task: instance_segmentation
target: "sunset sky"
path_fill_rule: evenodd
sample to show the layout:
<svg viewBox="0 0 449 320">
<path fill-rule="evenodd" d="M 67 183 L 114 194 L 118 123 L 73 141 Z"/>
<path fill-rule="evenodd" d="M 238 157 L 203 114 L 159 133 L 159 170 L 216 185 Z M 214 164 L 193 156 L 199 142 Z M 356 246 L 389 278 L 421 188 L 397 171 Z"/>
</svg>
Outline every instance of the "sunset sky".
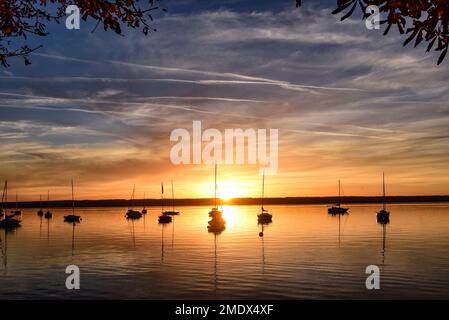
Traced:
<svg viewBox="0 0 449 320">
<path fill-rule="evenodd" d="M 12 196 L 17 190 L 21 200 L 36 200 L 50 189 L 54 199 L 70 198 L 70 179 L 74 179 L 78 199 L 128 198 L 135 183 L 138 197 L 159 198 L 161 180 L 168 184 L 174 179 L 176 197 L 213 197 L 213 165 L 172 165 L 169 159 L 171 130 L 178 128 L 191 129 L 193 120 L 201 120 L 205 128 L 270 128 L 279 129 L 279 169 L 276 175 L 266 177 L 266 196 L 325 196 L 337 193 L 337 179 L 342 180 L 345 195 L 380 195 L 382 170 L 386 172 L 388 193 L 394 195 L 449 194 L 449 122 L 448 61 L 436 67 L 437 55 L 425 54 L 425 48 L 404 47 L 395 29 L 385 38 L 380 31 L 366 29 L 364 22 L 355 18 L 342 22 L 331 13 L 337 1 L 303 1 L 303 7 L 295 11 L 293 0 L 270 2 L 236 0 L 230 1 L 164 1 L 169 13 L 157 14 L 154 24 L 158 31 L 146 37 L 137 31 L 125 30 L 124 37 L 100 30 L 91 33 L 92 25 L 82 24 L 79 31 L 66 30 L 63 24 L 49 27 L 51 35 L 34 41 L 45 46 L 32 56 L 33 65 L 25 67 L 22 61 L 13 61 L 11 68 L 0 68 L 0 178 L 9 180 Z M 260 196 L 259 165 L 223 165 L 218 167 L 221 194 L 226 197 Z"/>
</svg>

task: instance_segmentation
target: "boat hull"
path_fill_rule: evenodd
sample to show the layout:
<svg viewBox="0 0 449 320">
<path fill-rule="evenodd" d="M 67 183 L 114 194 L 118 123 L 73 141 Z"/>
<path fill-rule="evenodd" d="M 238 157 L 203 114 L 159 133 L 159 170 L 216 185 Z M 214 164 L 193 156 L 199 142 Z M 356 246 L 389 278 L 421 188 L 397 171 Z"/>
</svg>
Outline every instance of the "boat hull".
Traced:
<svg viewBox="0 0 449 320">
<path fill-rule="evenodd" d="M 44 214 L 44 218 L 48 219 L 52 218 L 53 214 L 49 211 L 48 211 Z"/>
<path fill-rule="evenodd" d="M 81 221 L 81 217 L 76 215 L 67 215 L 69 216 L 65 216 L 64 219 L 65 222 L 71 222 L 69 223 L 79 222 Z"/>
<path fill-rule="evenodd" d="M 13 218 L 6 218 L 0 221 L 0 229 L 9 229 L 19 227 L 21 223 L 20 221 Z"/>
<path fill-rule="evenodd" d="M 221 217 L 215 217 L 208 222 L 208 226 L 207 227 L 209 232 L 218 233 L 219 233 L 225 230 L 226 228 L 226 221 Z"/>
<path fill-rule="evenodd" d="M 126 213 L 126 218 L 129 219 L 138 219 L 142 217 L 142 213 L 138 211 L 130 210 Z"/>
<path fill-rule="evenodd" d="M 347 214 L 349 209 L 350 208 L 336 207 L 330 207 L 332 208 L 328 208 L 328 213 L 331 214 Z"/>
<path fill-rule="evenodd" d="M 164 215 L 164 214 L 158 217 L 158 222 L 161 224 L 168 223 L 172 222 L 172 216 L 168 215 Z"/>
<path fill-rule="evenodd" d="M 272 216 L 271 214 L 267 212 L 264 212 L 258 215 L 258 222 L 263 224 L 264 223 L 268 223 L 272 222 Z"/>
<path fill-rule="evenodd" d="M 382 224 L 386 224 L 390 222 L 390 214 L 389 212 L 385 210 L 380 210 L 382 211 L 377 212 L 377 217 L 376 215 L 377 221 L 377 222 Z"/>
<path fill-rule="evenodd" d="M 179 215 L 179 212 L 177 211 L 165 211 L 161 213 L 164 215 L 168 215 L 170 216 Z"/>
</svg>

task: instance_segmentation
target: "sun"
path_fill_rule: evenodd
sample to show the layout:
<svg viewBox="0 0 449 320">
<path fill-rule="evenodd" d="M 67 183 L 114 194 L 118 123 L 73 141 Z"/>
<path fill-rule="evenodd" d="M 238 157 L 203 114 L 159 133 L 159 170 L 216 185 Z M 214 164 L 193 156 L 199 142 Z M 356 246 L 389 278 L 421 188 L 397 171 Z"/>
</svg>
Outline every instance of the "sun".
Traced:
<svg viewBox="0 0 449 320">
<path fill-rule="evenodd" d="M 238 197 L 238 191 L 236 187 L 229 183 L 224 182 L 218 184 L 218 196 L 224 201 L 228 201 L 234 198 Z"/>
</svg>

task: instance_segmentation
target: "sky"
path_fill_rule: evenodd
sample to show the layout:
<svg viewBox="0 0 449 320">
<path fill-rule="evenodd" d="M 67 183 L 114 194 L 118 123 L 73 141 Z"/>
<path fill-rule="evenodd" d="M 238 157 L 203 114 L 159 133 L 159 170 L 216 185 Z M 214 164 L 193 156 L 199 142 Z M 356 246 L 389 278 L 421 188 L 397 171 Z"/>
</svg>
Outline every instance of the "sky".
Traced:
<svg viewBox="0 0 449 320">
<path fill-rule="evenodd" d="M 12 67 L 0 69 L 0 179 L 8 179 L 11 194 L 18 192 L 20 200 L 36 200 L 49 189 L 54 200 L 70 198 L 70 180 L 74 179 L 77 199 L 129 198 L 135 183 L 137 197 L 159 198 L 160 182 L 174 180 L 176 197 L 213 197 L 213 165 L 173 165 L 169 157 L 171 148 L 170 133 L 177 128 L 191 129 L 193 121 L 201 121 L 204 128 L 229 129 L 279 129 L 279 167 L 277 173 L 266 177 L 266 197 L 326 196 L 337 194 L 337 181 L 341 178 L 344 195 L 380 195 L 382 171 L 386 173 L 388 195 L 426 195 L 449 194 L 449 122 L 447 61 L 436 67 L 437 54 L 425 54 L 425 48 L 402 47 L 402 39 L 395 30 L 382 37 L 382 31 L 366 29 L 363 21 L 355 17 L 343 22 L 331 14 L 336 1 L 303 1 L 303 7 L 295 9 L 293 0 L 263 2 L 248 0 L 220 1 L 199 1 L 180 0 L 163 2 L 169 12 L 156 14 L 154 24 L 157 31 L 145 37 L 139 31 L 124 29 L 124 37 L 101 30 L 92 33 L 93 24 L 81 24 L 81 30 L 66 30 L 63 25 L 49 25 L 50 36 L 30 40 L 32 44 L 42 44 L 43 48 L 32 55 L 32 65 L 24 67 L 22 61 L 11 61 Z M 219 191 L 223 197 L 256 197 L 260 195 L 259 165 L 223 165 L 218 168 Z"/>
</svg>

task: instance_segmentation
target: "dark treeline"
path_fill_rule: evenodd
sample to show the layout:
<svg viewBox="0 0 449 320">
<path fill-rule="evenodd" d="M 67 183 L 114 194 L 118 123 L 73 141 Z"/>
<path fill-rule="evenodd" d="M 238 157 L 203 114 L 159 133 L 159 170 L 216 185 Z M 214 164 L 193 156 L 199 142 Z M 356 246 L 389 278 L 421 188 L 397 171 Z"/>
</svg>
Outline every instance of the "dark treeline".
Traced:
<svg viewBox="0 0 449 320">
<path fill-rule="evenodd" d="M 282 204 L 333 204 L 339 201 L 337 197 L 285 197 L 281 198 L 265 198 L 263 203 L 267 205 Z M 390 196 L 386 198 L 388 203 L 417 203 L 440 202 L 449 202 L 449 196 Z M 75 201 L 75 207 L 126 207 L 131 206 L 131 201 L 123 199 L 111 199 L 107 200 L 81 200 Z M 342 198 L 342 203 L 349 204 L 357 204 L 382 203 L 382 197 L 370 196 L 347 196 Z M 211 206 L 214 204 L 214 199 L 208 198 L 197 198 L 195 199 L 175 199 L 175 206 L 200 206 L 204 205 Z M 260 198 L 236 198 L 221 204 L 225 205 L 260 205 Z M 134 207 L 145 206 L 162 206 L 161 199 L 134 200 Z M 72 207 L 72 200 L 62 200 L 58 201 L 45 202 L 42 203 L 43 207 Z M 19 202 L 17 207 L 24 208 L 30 208 L 39 207 L 40 203 L 38 200 L 33 202 Z M 170 207 L 172 204 L 172 199 L 164 199 L 164 207 Z M 8 202 L 8 208 L 15 208 L 15 202 Z"/>
</svg>

